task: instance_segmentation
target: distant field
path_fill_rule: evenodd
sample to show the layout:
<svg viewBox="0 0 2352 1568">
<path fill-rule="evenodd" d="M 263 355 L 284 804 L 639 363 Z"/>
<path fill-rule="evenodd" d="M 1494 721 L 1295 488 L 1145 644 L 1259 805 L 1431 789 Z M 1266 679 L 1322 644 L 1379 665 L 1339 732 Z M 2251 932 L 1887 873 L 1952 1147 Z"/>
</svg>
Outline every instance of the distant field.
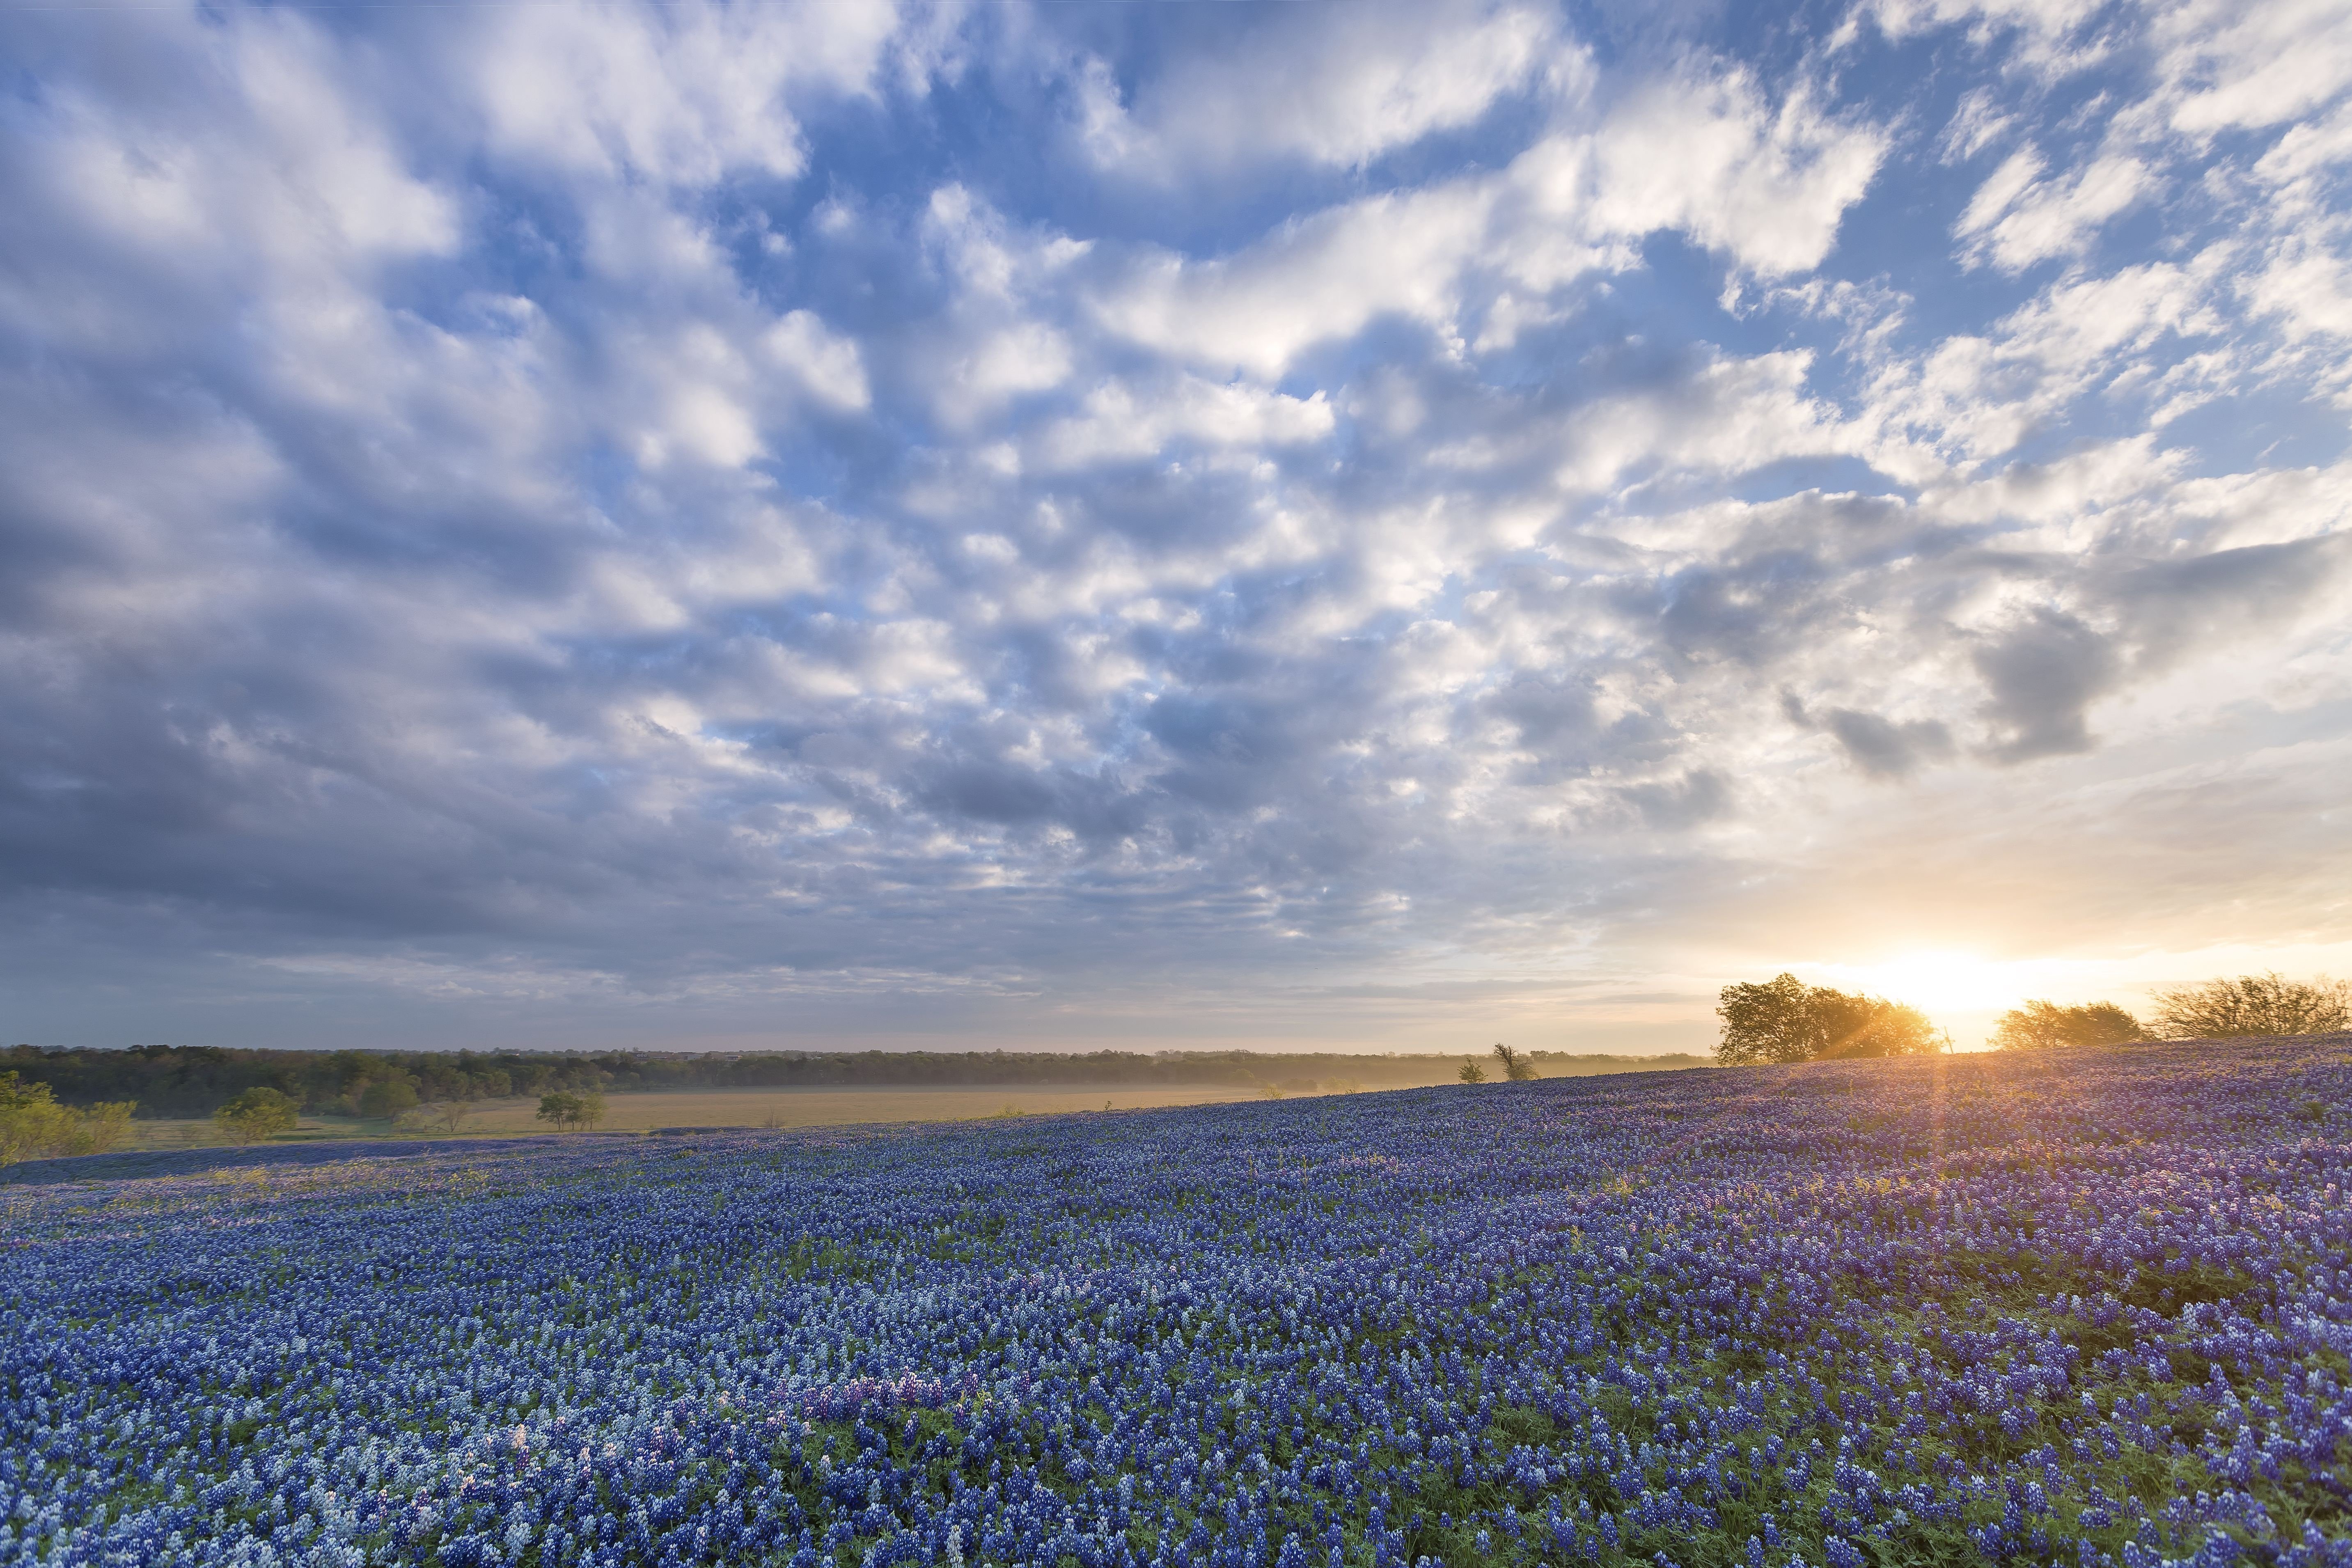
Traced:
<svg viewBox="0 0 2352 1568">
<path fill-rule="evenodd" d="M 1228 1086 L 1097 1087 L 667 1091 L 608 1094 L 604 1131 L 643 1131 L 671 1127 L 797 1127 L 968 1121 L 1013 1113 L 1033 1115 L 1228 1102 L 1260 1098 L 1255 1090 Z M 460 1136 L 547 1131 L 536 1119 L 535 1097 L 478 1102 L 463 1121 Z M 225 1142 L 208 1121 L 156 1120 L 134 1123 L 134 1148 L 152 1149 L 209 1146 Z M 386 1122 L 305 1116 L 296 1136 L 382 1136 L 389 1131 Z"/>
<path fill-rule="evenodd" d="M 1161 1089 L 1119 1088 L 892 1089 L 872 1089 L 781 1090 L 666 1091 L 607 1095 L 604 1131 L 643 1131 L 671 1127 L 800 1127 L 887 1122 L 932 1122 L 964 1121 L 1000 1115 L 1010 1110 L 1021 1114 L 1134 1109 L 1219 1102 L 1257 1098 L 1253 1091 L 1234 1088 L 1199 1086 Z M 485 1103 L 465 1124 L 467 1133 L 520 1132 L 544 1127 L 535 1120 L 537 1100 L 519 1099 Z"/>
</svg>

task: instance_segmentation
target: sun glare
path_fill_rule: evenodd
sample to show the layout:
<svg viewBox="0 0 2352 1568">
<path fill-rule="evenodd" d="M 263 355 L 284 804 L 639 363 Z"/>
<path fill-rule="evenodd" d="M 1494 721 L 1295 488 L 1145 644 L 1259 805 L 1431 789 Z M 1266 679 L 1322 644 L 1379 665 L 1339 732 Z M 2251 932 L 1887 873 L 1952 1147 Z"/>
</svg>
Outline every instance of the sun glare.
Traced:
<svg viewBox="0 0 2352 1568">
<path fill-rule="evenodd" d="M 2000 1010 L 2014 1005 L 2031 982 L 2021 971 L 2027 966 L 1994 963 L 1967 952 L 1940 951 L 1906 954 L 1872 965 L 1822 965 L 1833 987 L 1879 995 L 1931 1012 L 1978 1012 Z"/>
</svg>

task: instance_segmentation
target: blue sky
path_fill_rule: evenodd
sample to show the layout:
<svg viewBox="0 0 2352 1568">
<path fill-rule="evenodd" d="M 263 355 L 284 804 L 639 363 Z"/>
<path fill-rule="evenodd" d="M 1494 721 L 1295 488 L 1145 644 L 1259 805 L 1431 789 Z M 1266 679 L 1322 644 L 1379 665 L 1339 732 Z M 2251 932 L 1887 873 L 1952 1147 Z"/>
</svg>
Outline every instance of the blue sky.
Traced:
<svg viewBox="0 0 2352 1568">
<path fill-rule="evenodd" d="M 0 1031 L 43 1044 L 1337 1047 L 1704 1048 L 1715 988 L 1782 970 L 1922 1001 L 1964 1041 L 2023 994 L 2082 1001 L 2229 970 L 2347 968 L 2352 356 L 2352 6 L 2338 3 L 1450 5 L 507 5 L 10 10 L 0 37 Z"/>
</svg>

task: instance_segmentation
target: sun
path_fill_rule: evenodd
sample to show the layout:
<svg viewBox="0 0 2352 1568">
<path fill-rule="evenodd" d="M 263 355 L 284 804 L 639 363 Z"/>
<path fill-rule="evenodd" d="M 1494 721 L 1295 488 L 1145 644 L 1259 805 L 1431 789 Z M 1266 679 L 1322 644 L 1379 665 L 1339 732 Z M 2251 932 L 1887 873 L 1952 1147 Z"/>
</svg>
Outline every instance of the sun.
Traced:
<svg viewBox="0 0 2352 1568">
<path fill-rule="evenodd" d="M 1874 964 L 1822 966 L 1836 976 L 1828 983 L 1840 989 L 1866 992 L 1931 1012 L 1983 1012 L 2015 1005 L 2022 979 L 2018 965 L 1996 963 L 1969 952 L 1952 951 L 1924 951 L 1901 955 Z"/>
</svg>

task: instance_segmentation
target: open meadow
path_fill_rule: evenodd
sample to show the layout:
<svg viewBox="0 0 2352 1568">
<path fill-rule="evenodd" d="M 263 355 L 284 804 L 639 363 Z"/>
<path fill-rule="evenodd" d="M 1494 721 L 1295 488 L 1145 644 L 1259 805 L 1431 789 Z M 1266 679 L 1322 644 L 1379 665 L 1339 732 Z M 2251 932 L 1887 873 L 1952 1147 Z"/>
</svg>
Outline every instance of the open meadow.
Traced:
<svg viewBox="0 0 2352 1568">
<path fill-rule="evenodd" d="M 436 1147 L 319 1163 L 223 1164 L 164 1177 L 0 1189 L 2 1563 L 998 1564 L 1456 1565 L 1755 1568 L 2042 1563 L 2094 1568 L 2352 1566 L 2352 1041 L 2341 1037 L 1633 1075 L 952 1124 Z"/>
<path fill-rule="evenodd" d="M 620 1132 L 686 1128 L 766 1129 L 944 1121 L 1092 1110 L 1160 1108 L 1261 1098 L 1256 1090 L 1229 1086 L 1079 1086 L 957 1089 L 879 1088 L 656 1091 L 607 1095 L 601 1130 Z M 453 1134 L 425 1113 L 397 1131 L 390 1120 L 305 1116 L 289 1140 L 314 1138 L 555 1135 L 538 1117 L 535 1097 L 515 1096 L 470 1103 Z M 144 1150 L 223 1147 L 230 1139 L 207 1120 L 158 1119 L 134 1121 L 130 1147 Z"/>
</svg>

